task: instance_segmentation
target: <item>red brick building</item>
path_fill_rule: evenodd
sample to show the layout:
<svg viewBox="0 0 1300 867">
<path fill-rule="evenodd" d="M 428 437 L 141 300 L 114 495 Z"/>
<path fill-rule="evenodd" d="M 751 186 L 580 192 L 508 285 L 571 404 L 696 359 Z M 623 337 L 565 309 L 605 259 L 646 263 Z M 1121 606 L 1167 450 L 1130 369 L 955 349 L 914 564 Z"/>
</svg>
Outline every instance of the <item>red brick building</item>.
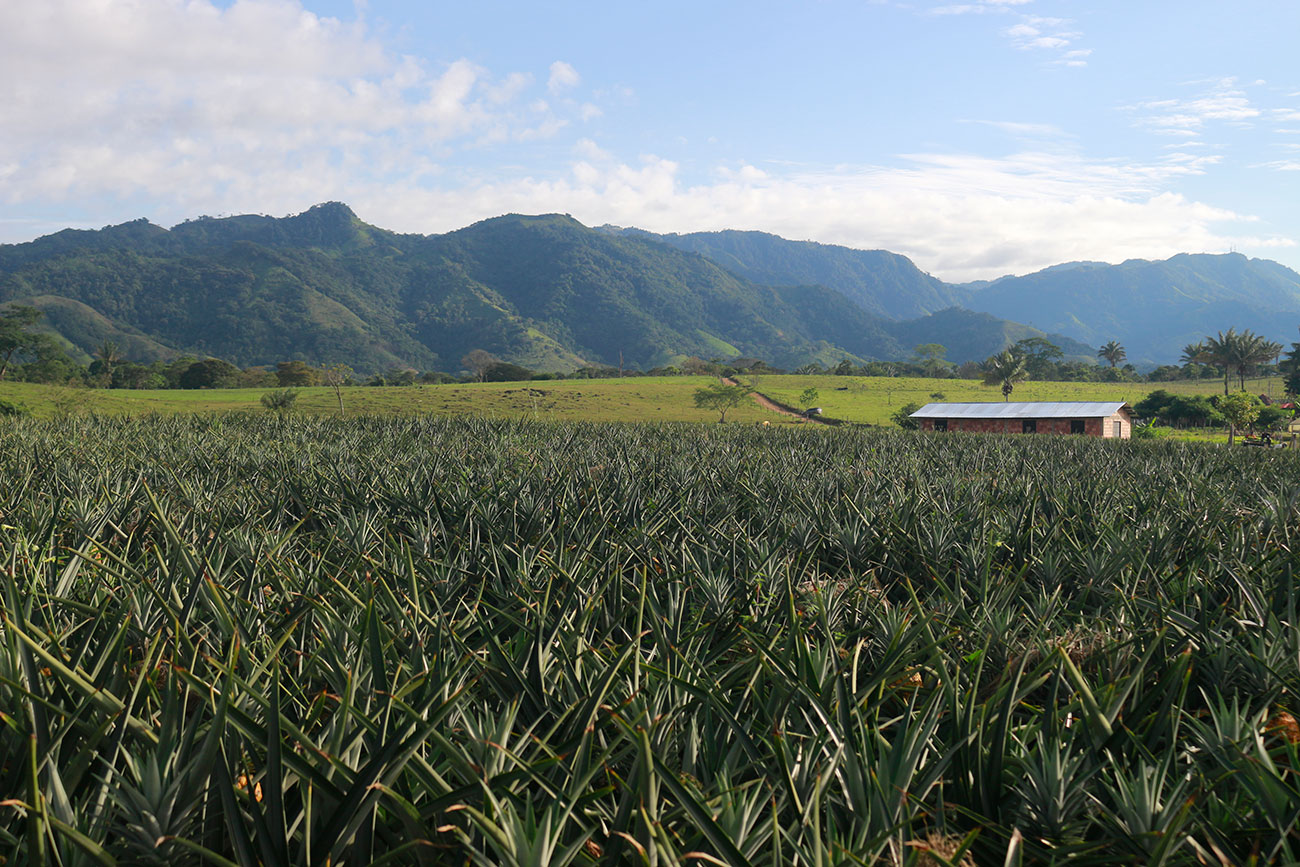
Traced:
<svg viewBox="0 0 1300 867">
<path fill-rule="evenodd" d="M 922 430 L 992 433 L 1025 433 L 1070 434 L 1125 439 L 1132 437 L 1132 408 L 1125 402 L 989 402 L 985 403 L 929 403 L 910 416 L 919 422 Z"/>
</svg>

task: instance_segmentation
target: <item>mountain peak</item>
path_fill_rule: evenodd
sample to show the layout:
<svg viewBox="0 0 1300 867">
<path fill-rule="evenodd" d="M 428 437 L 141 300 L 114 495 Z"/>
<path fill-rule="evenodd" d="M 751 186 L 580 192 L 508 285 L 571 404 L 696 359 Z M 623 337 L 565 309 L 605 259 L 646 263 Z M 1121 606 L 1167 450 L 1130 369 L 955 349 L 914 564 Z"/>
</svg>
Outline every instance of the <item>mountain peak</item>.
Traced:
<svg viewBox="0 0 1300 867">
<path fill-rule="evenodd" d="M 296 216 L 300 217 L 308 215 L 313 215 L 320 219 L 346 220 L 350 222 L 358 217 L 347 204 L 336 201 L 331 201 L 314 205 L 306 211 Z"/>
<path fill-rule="evenodd" d="M 290 238 L 319 247 L 342 247 L 356 242 L 365 232 L 365 225 L 346 204 L 339 202 L 327 202 L 318 204 L 303 212 L 280 221 Z"/>
</svg>

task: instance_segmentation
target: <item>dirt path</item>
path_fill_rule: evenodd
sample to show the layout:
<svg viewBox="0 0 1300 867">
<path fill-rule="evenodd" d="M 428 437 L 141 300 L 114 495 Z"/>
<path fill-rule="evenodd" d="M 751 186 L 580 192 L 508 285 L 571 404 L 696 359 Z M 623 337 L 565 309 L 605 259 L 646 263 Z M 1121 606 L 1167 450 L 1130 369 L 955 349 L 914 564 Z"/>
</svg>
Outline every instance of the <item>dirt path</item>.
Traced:
<svg viewBox="0 0 1300 867">
<path fill-rule="evenodd" d="M 809 417 L 801 413 L 782 407 L 758 391 L 752 391 L 751 395 L 759 405 L 768 410 L 785 416 L 819 423 L 825 423 L 822 419 L 815 417 Z M 734 378 L 725 377 L 721 379 L 724 384 L 733 386 L 740 385 Z"/>
</svg>

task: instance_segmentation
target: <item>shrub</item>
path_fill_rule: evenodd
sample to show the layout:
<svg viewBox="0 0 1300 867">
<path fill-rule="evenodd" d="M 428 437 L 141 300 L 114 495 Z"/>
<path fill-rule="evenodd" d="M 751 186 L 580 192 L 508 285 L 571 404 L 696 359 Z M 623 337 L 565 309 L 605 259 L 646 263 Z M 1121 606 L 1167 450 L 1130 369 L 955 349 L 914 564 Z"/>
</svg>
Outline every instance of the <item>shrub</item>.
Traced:
<svg viewBox="0 0 1300 867">
<path fill-rule="evenodd" d="M 1253 426 L 1262 430 L 1277 430 L 1283 428 L 1292 417 L 1292 412 L 1275 405 L 1261 407 Z"/>
<path fill-rule="evenodd" d="M 921 408 L 920 404 L 913 402 L 909 402 L 900 408 L 891 415 L 891 420 L 901 428 L 909 430 L 917 430 L 921 427 L 919 421 L 910 417 L 915 412 Z"/>
<path fill-rule="evenodd" d="M 269 410 L 284 413 L 292 409 L 298 396 L 298 390 L 290 388 L 269 391 L 263 394 L 260 399 L 263 406 Z"/>
<path fill-rule="evenodd" d="M 1133 424 L 1132 431 L 1132 438 L 1137 439 L 1150 440 L 1164 438 L 1170 436 L 1170 429 L 1159 426 L 1152 420 L 1147 422 L 1137 421 Z"/>
</svg>

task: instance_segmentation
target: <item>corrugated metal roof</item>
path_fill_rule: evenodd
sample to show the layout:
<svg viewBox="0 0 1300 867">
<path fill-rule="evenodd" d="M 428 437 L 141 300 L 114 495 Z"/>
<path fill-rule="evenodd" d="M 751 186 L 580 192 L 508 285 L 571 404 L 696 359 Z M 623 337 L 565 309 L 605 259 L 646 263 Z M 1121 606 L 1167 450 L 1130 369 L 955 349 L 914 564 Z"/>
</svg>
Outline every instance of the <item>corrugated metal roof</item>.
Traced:
<svg viewBox="0 0 1300 867">
<path fill-rule="evenodd" d="M 1094 418 L 1111 416 L 1128 405 L 1124 402 L 993 402 L 971 403 L 931 403 L 912 414 L 911 418 L 1027 419 L 1052 418 Z"/>
</svg>

